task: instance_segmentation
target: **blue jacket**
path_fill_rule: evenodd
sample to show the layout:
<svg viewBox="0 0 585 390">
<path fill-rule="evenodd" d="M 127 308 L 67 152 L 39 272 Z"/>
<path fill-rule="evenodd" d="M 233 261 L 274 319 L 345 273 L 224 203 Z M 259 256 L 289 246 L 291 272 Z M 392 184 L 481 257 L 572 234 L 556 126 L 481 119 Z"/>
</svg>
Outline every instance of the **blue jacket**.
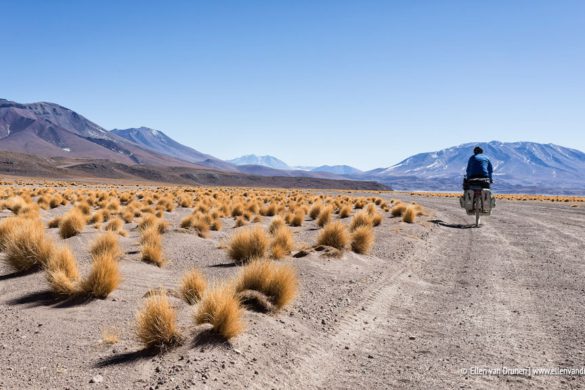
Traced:
<svg viewBox="0 0 585 390">
<path fill-rule="evenodd" d="M 467 179 L 480 178 L 488 178 L 492 180 L 493 167 L 488 157 L 482 154 L 473 155 L 469 160 L 467 168 Z"/>
</svg>

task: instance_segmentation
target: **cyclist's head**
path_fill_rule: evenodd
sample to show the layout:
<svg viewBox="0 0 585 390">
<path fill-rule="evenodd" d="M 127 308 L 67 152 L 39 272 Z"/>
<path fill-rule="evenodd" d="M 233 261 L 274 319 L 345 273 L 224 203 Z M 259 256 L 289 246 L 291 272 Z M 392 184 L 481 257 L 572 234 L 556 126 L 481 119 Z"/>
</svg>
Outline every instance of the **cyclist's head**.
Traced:
<svg viewBox="0 0 585 390">
<path fill-rule="evenodd" d="M 483 149 L 481 147 L 477 146 L 474 149 L 474 153 L 475 155 L 480 154 L 484 153 L 483 152 Z"/>
</svg>

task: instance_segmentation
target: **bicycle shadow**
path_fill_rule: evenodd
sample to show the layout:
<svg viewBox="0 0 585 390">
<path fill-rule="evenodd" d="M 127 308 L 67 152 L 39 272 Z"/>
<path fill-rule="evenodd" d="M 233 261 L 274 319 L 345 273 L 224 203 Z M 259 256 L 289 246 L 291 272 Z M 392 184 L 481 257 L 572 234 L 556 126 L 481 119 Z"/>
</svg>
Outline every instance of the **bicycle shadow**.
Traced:
<svg viewBox="0 0 585 390">
<path fill-rule="evenodd" d="M 432 220 L 428 222 L 430 222 L 440 226 L 456 229 L 469 229 L 478 228 L 478 226 L 475 225 L 477 224 L 453 224 L 447 223 L 441 220 Z M 482 225 L 480 225 L 479 228 L 481 228 Z"/>
</svg>

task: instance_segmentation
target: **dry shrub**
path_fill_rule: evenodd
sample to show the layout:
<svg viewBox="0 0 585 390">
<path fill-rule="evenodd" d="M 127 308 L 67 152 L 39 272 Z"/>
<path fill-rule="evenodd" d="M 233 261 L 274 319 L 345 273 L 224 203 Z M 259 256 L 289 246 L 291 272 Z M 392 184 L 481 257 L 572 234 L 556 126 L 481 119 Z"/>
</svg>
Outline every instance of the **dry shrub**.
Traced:
<svg viewBox="0 0 585 390">
<path fill-rule="evenodd" d="M 136 332 L 139 339 L 147 349 L 148 348 L 163 350 L 181 344 L 182 338 L 177 327 L 176 311 L 171 305 L 166 295 L 156 294 L 146 300 L 143 308 L 138 313 L 136 317 Z"/>
<path fill-rule="evenodd" d="M 321 210 L 321 212 L 318 218 L 317 223 L 319 227 L 323 227 L 324 226 L 331 221 L 331 215 L 332 211 L 331 207 L 326 207 Z"/>
<path fill-rule="evenodd" d="M 218 218 L 217 218 L 211 221 L 210 228 L 212 231 L 220 231 L 222 228 L 222 223 L 220 219 Z"/>
<path fill-rule="evenodd" d="M 296 227 L 302 226 L 305 216 L 304 211 L 301 209 L 297 209 L 299 210 L 296 210 L 290 222 L 290 225 Z"/>
<path fill-rule="evenodd" d="M 166 259 L 164 258 L 161 246 L 157 245 L 146 244 L 141 247 L 141 255 L 142 261 L 149 263 L 155 264 L 156 266 L 161 267 L 166 263 Z"/>
<path fill-rule="evenodd" d="M 374 214 L 372 217 L 372 225 L 375 226 L 379 226 L 382 222 L 382 216 L 378 213 L 374 213 Z"/>
<path fill-rule="evenodd" d="M 247 223 L 246 219 L 242 216 L 238 216 L 236 220 L 235 227 L 241 227 L 247 224 Z"/>
<path fill-rule="evenodd" d="M 345 249 L 348 244 L 350 240 L 349 234 L 345 226 L 339 221 L 335 221 L 325 225 L 318 238 L 318 245 L 323 245 L 332 247 L 341 250 Z"/>
<path fill-rule="evenodd" d="M 118 343 L 120 339 L 120 337 L 119 332 L 115 329 L 111 328 L 107 328 L 102 331 L 102 341 L 104 344 L 113 345 Z"/>
<path fill-rule="evenodd" d="M 274 234 L 280 227 L 285 226 L 285 222 L 281 216 L 276 216 L 272 220 L 268 230 L 270 234 Z"/>
<path fill-rule="evenodd" d="M 47 280 L 53 292 L 63 295 L 72 295 L 80 293 L 79 279 L 79 275 L 77 267 L 77 262 L 73 254 L 69 248 L 65 247 L 60 247 L 55 249 L 46 266 L 47 275 L 46 273 Z"/>
<path fill-rule="evenodd" d="M 356 214 L 355 214 L 351 221 L 350 226 L 350 231 L 355 231 L 358 227 L 365 226 L 371 226 L 372 224 L 372 218 L 368 213 L 364 212 L 360 212 Z"/>
<path fill-rule="evenodd" d="M 124 225 L 124 221 L 117 217 L 112 219 L 106 224 L 106 225 L 104 229 L 108 231 L 118 232 L 122 230 Z"/>
<path fill-rule="evenodd" d="M 11 228 L 7 233 L 4 239 L 5 252 L 6 254 L 4 261 L 16 271 L 27 271 L 46 266 L 54 250 L 54 244 L 45 235 L 44 228 L 41 222 L 37 220 L 18 218 L 16 225 Z"/>
<path fill-rule="evenodd" d="M 402 221 L 408 223 L 414 223 L 417 215 L 420 210 L 414 205 L 409 205 L 405 210 L 402 215 Z"/>
<path fill-rule="evenodd" d="M 265 231 L 259 227 L 250 228 L 236 232 L 230 242 L 228 251 L 229 257 L 239 264 L 246 263 L 254 259 L 263 258 L 268 247 L 269 240 Z"/>
<path fill-rule="evenodd" d="M 352 209 L 350 206 L 346 205 L 340 209 L 340 214 L 339 212 L 340 218 L 346 218 L 350 216 L 351 214 Z"/>
<path fill-rule="evenodd" d="M 196 324 L 212 324 L 212 331 L 227 340 L 228 340 L 238 335 L 243 331 L 244 327 L 242 319 L 242 311 L 239 300 L 235 297 L 234 292 L 231 286 L 225 286 L 221 287 L 217 287 L 205 294 L 198 306 L 195 316 L 195 320 Z"/>
<path fill-rule="evenodd" d="M 90 252 L 94 258 L 104 254 L 108 254 L 118 261 L 121 256 L 122 252 L 119 243 L 118 237 L 114 233 L 110 232 L 106 232 L 94 240 L 91 246 Z"/>
<path fill-rule="evenodd" d="M 6 241 L 8 238 L 22 222 L 22 219 L 15 217 L 11 217 L 0 220 L 0 251 L 4 251 Z"/>
<path fill-rule="evenodd" d="M 296 272 L 292 266 L 283 264 L 277 264 L 264 260 L 259 261 L 254 261 L 243 267 L 238 276 L 235 283 L 235 289 L 237 293 L 242 293 L 249 289 L 263 293 L 268 298 L 270 302 L 276 309 L 280 309 L 290 303 L 296 297 L 298 289 L 298 282 Z"/>
<path fill-rule="evenodd" d="M 56 217 L 49 221 L 47 227 L 50 228 L 55 228 L 59 227 L 60 221 L 61 221 L 61 217 Z"/>
<path fill-rule="evenodd" d="M 374 240 L 374 232 L 372 227 L 368 225 L 369 226 L 360 226 L 355 229 L 351 235 L 351 246 L 352 250 L 356 253 L 363 254 L 367 254 L 371 248 L 373 244 Z"/>
<path fill-rule="evenodd" d="M 168 223 L 165 221 L 152 214 L 146 214 L 142 219 L 137 228 L 141 231 L 147 230 L 153 227 L 155 227 L 161 234 L 165 232 L 168 228 Z"/>
<path fill-rule="evenodd" d="M 206 280 L 203 275 L 199 270 L 194 268 L 186 274 L 184 276 L 182 279 L 180 289 L 180 293 L 183 298 L 188 304 L 192 305 L 200 300 L 207 286 Z"/>
<path fill-rule="evenodd" d="M 280 259 L 291 253 L 293 248 L 294 242 L 291 230 L 287 226 L 283 225 L 273 232 L 271 232 L 273 237 L 270 246 L 271 253 L 271 257 L 275 259 Z"/>
<path fill-rule="evenodd" d="M 403 215 L 407 208 L 407 205 L 406 205 L 402 203 L 398 203 L 394 205 L 394 206 L 391 210 L 391 215 L 394 217 L 398 217 Z"/>
<path fill-rule="evenodd" d="M 85 280 L 84 279 L 81 286 L 83 291 L 97 298 L 104 299 L 115 289 L 117 288 L 121 280 L 118 261 L 109 253 L 103 253 L 96 256 L 92 256 L 93 260 L 90 272 Z"/>
<path fill-rule="evenodd" d="M 90 215 L 91 211 L 91 206 L 85 201 L 81 202 L 75 205 L 76 210 L 77 209 L 83 214 L 87 216 Z"/>
<path fill-rule="evenodd" d="M 309 212 L 309 217 L 313 220 L 317 219 L 321 211 L 321 205 L 319 204 L 314 204 L 311 208 Z"/>
<path fill-rule="evenodd" d="M 59 225 L 59 233 L 63 240 L 81 233 L 86 224 L 86 219 L 84 215 L 77 209 L 71 209 L 68 213 L 64 215 Z"/>
</svg>

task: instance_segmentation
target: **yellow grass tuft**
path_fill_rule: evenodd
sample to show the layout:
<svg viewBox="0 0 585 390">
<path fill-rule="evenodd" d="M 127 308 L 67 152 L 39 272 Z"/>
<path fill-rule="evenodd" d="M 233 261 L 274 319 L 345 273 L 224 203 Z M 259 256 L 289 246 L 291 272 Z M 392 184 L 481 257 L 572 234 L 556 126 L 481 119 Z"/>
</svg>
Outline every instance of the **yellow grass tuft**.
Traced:
<svg viewBox="0 0 585 390">
<path fill-rule="evenodd" d="M 311 208 L 309 212 L 309 217 L 313 220 L 317 219 L 321 211 L 321 205 L 319 204 L 314 204 Z"/>
<path fill-rule="evenodd" d="M 348 244 L 350 240 L 349 234 L 345 226 L 339 221 L 335 221 L 325 225 L 318 238 L 318 244 L 333 247 L 339 250 L 345 249 Z"/>
<path fill-rule="evenodd" d="M 60 236 L 64 239 L 74 236 L 78 234 L 82 231 L 86 224 L 86 219 L 82 212 L 77 209 L 71 209 L 68 213 L 64 215 L 59 225 L 59 230 Z"/>
<path fill-rule="evenodd" d="M 16 271 L 27 271 L 46 266 L 54 250 L 54 244 L 45 235 L 44 228 L 41 222 L 37 220 L 18 218 L 18 223 L 10 229 L 4 238 L 5 256 L 4 261 Z"/>
<path fill-rule="evenodd" d="M 180 288 L 180 293 L 183 298 L 188 304 L 192 305 L 200 300 L 207 286 L 206 280 L 203 275 L 199 270 L 194 268 L 185 275 L 182 280 Z"/>
<path fill-rule="evenodd" d="M 85 280 L 84 279 L 81 286 L 83 291 L 97 298 L 104 299 L 114 290 L 117 288 L 121 280 L 118 261 L 109 253 L 103 253 L 93 257 L 92 267 L 89 274 Z"/>
<path fill-rule="evenodd" d="M 420 209 L 413 205 L 409 205 L 405 210 L 402 215 L 402 221 L 408 223 L 414 223 Z"/>
<path fill-rule="evenodd" d="M 22 222 L 22 219 L 15 217 L 11 217 L 0 220 L 0 251 L 3 251 L 5 248 L 5 244 L 8 238 L 16 229 Z"/>
<path fill-rule="evenodd" d="M 108 254 L 118 261 L 121 256 L 122 252 L 119 243 L 118 237 L 112 232 L 105 232 L 105 233 L 96 238 L 93 242 L 90 250 L 91 254 L 94 258 L 100 256 L 104 254 Z"/>
<path fill-rule="evenodd" d="M 360 226 L 355 229 L 351 235 L 351 245 L 352 251 L 360 254 L 364 254 L 368 253 L 372 246 L 374 241 L 374 232 L 372 227 L 368 225 L 369 226 Z"/>
<path fill-rule="evenodd" d="M 391 215 L 394 217 L 398 217 L 403 215 L 407 208 L 407 205 L 406 205 L 402 203 L 398 203 L 394 205 L 394 206 L 391 210 Z"/>
<path fill-rule="evenodd" d="M 317 220 L 317 223 L 319 227 L 323 227 L 324 226 L 331 221 L 331 217 L 332 209 L 331 207 L 326 207 L 321 210 L 321 211 Z"/>
<path fill-rule="evenodd" d="M 350 216 L 351 214 L 352 209 L 350 206 L 346 205 L 340 209 L 340 213 L 339 214 L 340 218 L 346 218 Z"/>
<path fill-rule="evenodd" d="M 291 230 L 287 226 L 283 225 L 278 227 L 275 231 L 271 232 L 273 237 L 270 246 L 271 253 L 271 257 L 275 259 L 280 259 L 290 254 L 293 248 L 294 242 Z"/>
<path fill-rule="evenodd" d="M 358 227 L 365 226 L 371 226 L 372 224 L 372 217 L 366 212 L 360 212 L 356 214 L 355 214 L 351 221 L 350 226 L 350 231 L 355 231 Z"/>
<path fill-rule="evenodd" d="M 292 302 L 297 295 L 298 287 L 298 282 L 295 270 L 290 265 L 278 264 L 264 260 L 252 261 L 241 270 L 235 282 L 235 289 L 237 293 L 242 293 L 249 289 L 263 293 L 268 298 L 270 302 L 276 309 L 280 309 Z"/>
<path fill-rule="evenodd" d="M 61 217 L 56 217 L 47 223 L 48 228 L 58 228 L 61 220 Z"/>
<path fill-rule="evenodd" d="M 175 309 L 172 307 L 166 295 L 160 294 L 155 294 L 147 299 L 142 309 L 138 313 L 136 317 L 136 332 L 139 339 L 147 349 L 148 348 L 163 350 L 181 344 L 182 338 L 177 327 L 177 317 Z"/>
<path fill-rule="evenodd" d="M 196 324 L 211 324 L 213 332 L 228 340 L 240 334 L 244 328 L 242 317 L 242 310 L 239 301 L 235 296 L 231 286 L 218 287 L 206 293 L 203 297 L 197 308 L 195 315 L 195 320 Z"/>
<path fill-rule="evenodd" d="M 265 255 L 268 248 L 269 240 L 265 231 L 260 226 L 239 231 L 236 232 L 229 243 L 228 254 L 230 258 L 239 264 L 246 263 L 254 259 L 263 258 Z"/>
</svg>

